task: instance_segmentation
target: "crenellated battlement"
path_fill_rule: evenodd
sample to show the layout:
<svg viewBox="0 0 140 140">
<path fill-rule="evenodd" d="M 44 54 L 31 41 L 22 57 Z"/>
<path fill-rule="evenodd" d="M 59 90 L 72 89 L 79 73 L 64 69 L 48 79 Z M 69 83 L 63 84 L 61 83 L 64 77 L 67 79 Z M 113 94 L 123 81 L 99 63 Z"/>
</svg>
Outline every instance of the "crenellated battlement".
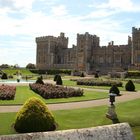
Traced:
<svg viewBox="0 0 140 140">
<path fill-rule="evenodd" d="M 61 32 L 60 34 L 61 35 L 57 37 L 51 36 L 46 36 L 36 37 L 36 42 L 48 41 L 48 40 L 52 41 L 56 41 L 60 42 L 58 41 L 63 40 L 64 42 L 64 40 L 68 41 L 68 37 L 65 37 L 65 34 Z"/>
<path fill-rule="evenodd" d="M 113 40 L 106 46 L 100 46 L 100 38 L 96 35 L 86 32 L 83 34 L 77 34 L 77 45 L 72 48 L 68 48 L 68 37 L 65 37 L 65 33 L 61 32 L 59 36 L 53 37 L 55 36 L 46 36 L 38 37 L 36 38 L 37 48 L 37 64 L 36 64 L 38 69 L 49 69 L 66 68 L 72 69 L 72 68 L 76 70 L 85 71 L 88 73 L 92 73 L 97 69 L 104 72 L 108 72 L 109 70 L 113 70 L 117 68 L 120 70 L 128 69 L 128 66 L 132 64 L 140 64 L 140 42 L 139 44 L 140 36 L 140 28 L 138 28 L 132 27 L 132 37 L 128 36 L 128 40 L 127 44 L 123 45 L 115 45 Z"/>
<path fill-rule="evenodd" d="M 136 32 L 140 32 L 140 28 L 138 28 L 132 27 L 132 31 L 133 33 Z"/>
<path fill-rule="evenodd" d="M 53 36 L 44 36 L 40 37 L 36 37 L 36 42 L 39 42 L 51 40 L 56 40 L 57 38 Z"/>
</svg>

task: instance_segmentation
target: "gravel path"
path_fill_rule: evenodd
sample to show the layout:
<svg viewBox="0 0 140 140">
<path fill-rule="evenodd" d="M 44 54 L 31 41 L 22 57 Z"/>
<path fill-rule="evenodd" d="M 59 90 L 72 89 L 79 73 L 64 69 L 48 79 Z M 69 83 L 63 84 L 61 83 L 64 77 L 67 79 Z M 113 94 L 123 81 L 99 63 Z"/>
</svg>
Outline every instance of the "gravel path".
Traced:
<svg viewBox="0 0 140 140">
<path fill-rule="evenodd" d="M 65 103 L 53 104 L 49 104 L 47 105 L 50 110 L 68 110 L 73 109 L 84 108 L 93 107 L 105 105 L 109 105 L 109 99 L 100 99 L 98 100 L 85 101 L 77 102 Z M 140 92 L 128 92 L 128 93 L 125 91 L 121 91 L 121 94 L 124 94 L 121 96 L 117 96 L 116 99 L 116 103 L 124 102 L 140 98 Z M 0 106 L 0 110 L 1 114 L 3 112 L 18 112 L 21 107 L 22 106 L 15 106 L 11 105 L 13 106 Z M 98 89 L 94 89 L 97 90 L 98 92 Z"/>
</svg>

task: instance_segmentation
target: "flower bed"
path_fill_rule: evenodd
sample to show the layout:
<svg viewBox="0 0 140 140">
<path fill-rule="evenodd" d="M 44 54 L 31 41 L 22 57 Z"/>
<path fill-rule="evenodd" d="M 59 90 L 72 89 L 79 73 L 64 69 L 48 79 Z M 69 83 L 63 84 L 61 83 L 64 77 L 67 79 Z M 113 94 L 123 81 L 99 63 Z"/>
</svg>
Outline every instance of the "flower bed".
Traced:
<svg viewBox="0 0 140 140">
<path fill-rule="evenodd" d="M 0 99 L 3 100 L 10 100 L 14 99 L 16 91 L 16 87 L 15 86 L 1 85 L 0 88 Z"/>
<path fill-rule="evenodd" d="M 69 88 L 61 86 L 57 86 L 50 84 L 43 84 L 45 85 L 40 84 L 32 83 L 34 84 L 29 84 L 31 90 L 32 90 L 36 93 L 42 96 L 42 97 L 46 99 L 55 98 L 66 98 L 70 97 L 83 96 L 84 93 L 83 90 L 79 89 Z"/>
<path fill-rule="evenodd" d="M 93 80 L 87 79 L 89 80 L 85 79 L 80 79 L 82 80 L 77 80 L 77 85 L 81 85 L 92 86 L 110 86 L 115 85 L 119 87 L 122 87 L 122 82 L 117 81 L 113 81 L 107 80 L 109 81 L 97 80 Z"/>
</svg>

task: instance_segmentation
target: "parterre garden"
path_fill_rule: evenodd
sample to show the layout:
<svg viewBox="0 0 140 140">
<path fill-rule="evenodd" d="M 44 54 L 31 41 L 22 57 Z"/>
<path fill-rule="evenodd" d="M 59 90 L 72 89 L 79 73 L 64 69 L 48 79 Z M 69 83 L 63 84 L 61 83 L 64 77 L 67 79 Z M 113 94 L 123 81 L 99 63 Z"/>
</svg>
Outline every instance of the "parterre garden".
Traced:
<svg viewBox="0 0 140 140">
<path fill-rule="evenodd" d="M 22 113 L 32 114 L 34 112 L 30 112 L 28 108 L 30 105 L 30 108 L 37 108 L 39 111 L 38 107 L 33 104 L 37 102 L 53 103 L 70 102 L 76 101 L 100 99 L 104 98 L 108 98 L 108 92 L 96 92 L 90 89 L 95 88 L 100 88 L 109 90 L 112 85 L 117 85 L 120 91 L 125 90 L 127 81 L 110 80 L 98 79 L 94 78 L 90 79 L 72 79 L 72 76 L 71 80 L 64 78 L 63 83 L 64 86 L 48 84 L 48 83 L 43 84 L 39 84 L 35 83 L 28 86 L 16 86 L 18 87 L 3 85 L 0 86 L 0 105 L 5 104 L 5 105 L 20 104 L 26 104 L 24 108 L 22 109 Z M 111 121 L 104 117 L 107 107 L 98 107 L 86 109 L 73 110 L 69 111 L 55 111 L 53 112 L 56 123 L 56 129 L 64 129 L 79 128 L 88 127 L 107 124 L 111 124 Z M 128 121 L 133 128 L 135 134 L 138 135 L 138 131 L 140 130 L 140 125 L 138 121 L 140 117 L 139 115 L 136 115 L 139 107 L 139 98 L 135 101 L 131 101 L 127 103 L 123 103 L 117 106 L 117 111 L 119 115 L 120 122 Z M 17 116 L 13 113 L 0 113 L 0 119 L 4 121 L 0 122 L 6 127 L 0 128 L 0 134 L 9 134 L 16 133 L 15 130 L 11 126 L 14 122 L 16 116 L 16 121 L 21 114 L 19 112 L 19 116 Z M 33 103 L 24 103 L 31 97 L 37 97 L 41 101 L 32 101 Z M 33 122 L 36 120 L 29 120 L 24 119 L 27 121 L 22 124 L 27 125 L 29 121 L 33 123 L 31 123 L 35 129 L 38 124 L 35 125 Z M 140 84 L 135 84 L 136 90 L 140 90 Z M 134 86 L 132 91 L 136 91 Z M 8 116 L 4 119 L 5 114 Z M 37 114 L 41 114 L 38 110 Z M 131 112 L 133 114 L 130 119 Z M 17 124 L 21 124 L 20 120 Z M 68 86 L 74 86 L 72 88 Z M 77 86 L 79 88 L 73 88 Z M 80 89 L 84 87 L 86 89 Z M 34 130 L 30 132 L 36 132 Z M 131 85 L 127 87 L 132 87 Z M 130 88 L 130 92 L 131 90 L 133 88 Z M 36 128 L 41 131 L 41 129 Z M 44 131 L 48 129 L 43 129 Z M 16 132 L 21 132 L 20 130 Z M 131 107 L 131 111 L 129 107 Z M 40 120 L 43 118 L 38 119 Z M 88 114 L 88 118 L 87 115 L 85 115 Z"/>
</svg>

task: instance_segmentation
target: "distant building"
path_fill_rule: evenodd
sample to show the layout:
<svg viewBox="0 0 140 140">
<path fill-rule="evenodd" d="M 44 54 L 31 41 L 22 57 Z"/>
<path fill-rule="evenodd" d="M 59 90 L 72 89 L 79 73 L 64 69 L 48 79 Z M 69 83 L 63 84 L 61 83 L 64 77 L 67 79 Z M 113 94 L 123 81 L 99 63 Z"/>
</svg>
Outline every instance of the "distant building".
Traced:
<svg viewBox="0 0 140 140">
<path fill-rule="evenodd" d="M 93 73 L 97 71 L 105 72 L 114 71 L 122 71 L 127 69 L 131 67 L 132 66 L 136 68 L 140 65 L 140 29 L 133 27 L 132 30 L 132 39 L 129 35 L 128 38 L 128 43 L 125 45 L 114 45 L 113 41 L 109 42 L 108 46 L 100 46 L 100 41 L 99 37 L 95 35 L 91 35 L 87 32 L 84 34 L 77 34 L 77 46 L 73 45 L 73 47 L 72 48 L 68 48 L 68 38 L 64 36 L 66 35 L 64 33 L 60 33 L 60 36 L 56 37 L 51 36 L 37 37 L 36 39 L 37 47 L 36 60 L 36 64 L 37 68 L 42 70 L 55 69 L 70 69 L 84 71 L 88 73 Z"/>
</svg>

